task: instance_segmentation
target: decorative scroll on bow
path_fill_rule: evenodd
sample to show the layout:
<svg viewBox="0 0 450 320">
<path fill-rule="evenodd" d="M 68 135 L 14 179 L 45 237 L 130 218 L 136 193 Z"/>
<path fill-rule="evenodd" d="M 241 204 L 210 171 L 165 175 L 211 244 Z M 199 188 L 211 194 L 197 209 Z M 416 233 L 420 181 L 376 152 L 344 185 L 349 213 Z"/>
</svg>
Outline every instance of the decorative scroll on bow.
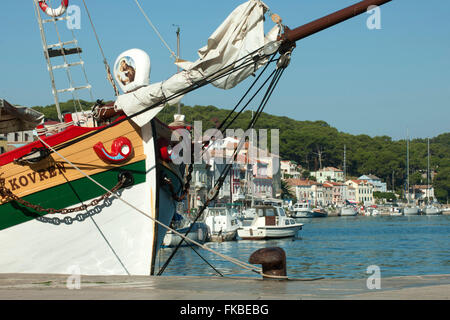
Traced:
<svg viewBox="0 0 450 320">
<path fill-rule="evenodd" d="M 121 163 L 127 161 L 132 155 L 133 151 L 133 147 L 131 142 L 128 138 L 124 137 L 119 137 L 113 141 L 111 148 L 111 152 L 108 152 L 105 148 L 102 142 L 99 142 L 93 146 L 94 151 L 95 151 L 99 158 L 108 163 Z"/>
</svg>

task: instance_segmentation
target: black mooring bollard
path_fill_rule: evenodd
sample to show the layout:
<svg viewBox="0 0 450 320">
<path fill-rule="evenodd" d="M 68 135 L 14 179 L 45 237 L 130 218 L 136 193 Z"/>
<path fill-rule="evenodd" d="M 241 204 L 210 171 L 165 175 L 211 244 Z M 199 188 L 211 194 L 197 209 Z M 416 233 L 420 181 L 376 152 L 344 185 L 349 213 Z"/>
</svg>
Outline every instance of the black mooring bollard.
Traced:
<svg viewBox="0 0 450 320">
<path fill-rule="evenodd" d="M 286 256 L 285 252 L 282 248 L 276 247 L 270 247 L 268 248 L 263 248 L 256 251 L 251 255 L 249 259 L 249 263 L 254 264 L 262 264 L 262 269 L 264 274 L 276 276 L 287 276 L 286 267 Z M 269 279 L 284 280 L 282 279 L 272 278 L 263 276 L 263 279 Z"/>
</svg>

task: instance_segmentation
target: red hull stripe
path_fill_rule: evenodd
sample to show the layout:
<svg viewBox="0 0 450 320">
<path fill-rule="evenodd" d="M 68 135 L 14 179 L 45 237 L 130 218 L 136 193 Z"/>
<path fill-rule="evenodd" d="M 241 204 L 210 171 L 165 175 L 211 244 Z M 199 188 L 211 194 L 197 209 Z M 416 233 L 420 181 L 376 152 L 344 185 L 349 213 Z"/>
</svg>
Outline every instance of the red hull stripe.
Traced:
<svg viewBox="0 0 450 320">
<path fill-rule="evenodd" d="M 72 126 L 61 132 L 48 137 L 44 137 L 43 140 L 52 147 L 73 139 L 80 136 L 92 131 L 98 130 L 103 127 L 90 128 L 84 127 Z M 3 166 L 31 152 L 33 148 L 39 148 L 46 147 L 39 141 L 35 141 L 33 142 L 21 147 L 0 155 L 0 166 Z"/>
</svg>

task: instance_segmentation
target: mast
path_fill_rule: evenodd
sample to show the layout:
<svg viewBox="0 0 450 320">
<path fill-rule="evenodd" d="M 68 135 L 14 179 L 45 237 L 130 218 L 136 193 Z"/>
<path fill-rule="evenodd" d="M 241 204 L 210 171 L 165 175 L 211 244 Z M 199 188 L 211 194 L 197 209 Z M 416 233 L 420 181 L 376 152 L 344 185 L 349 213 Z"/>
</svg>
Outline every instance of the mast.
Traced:
<svg viewBox="0 0 450 320">
<path fill-rule="evenodd" d="M 176 30 L 177 40 L 177 60 L 181 59 L 180 58 L 180 28 L 181 27 L 177 26 L 177 32 Z M 181 110 L 180 101 L 178 103 L 177 110 L 178 114 L 181 114 Z M 177 67 L 177 73 L 181 72 L 180 71 L 180 67 L 178 65 Z"/>
<path fill-rule="evenodd" d="M 407 165 L 407 200 L 408 206 L 410 202 L 409 187 L 409 134 L 407 129 L 407 132 Z"/>
<path fill-rule="evenodd" d="M 395 180 L 394 176 L 395 170 L 393 170 L 392 175 L 392 191 L 394 194 L 395 196 L 395 183 L 394 178 Z"/>
<path fill-rule="evenodd" d="M 254 205 L 254 197 L 253 178 L 253 165 L 252 163 L 251 168 L 252 168 L 250 174 L 251 184 L 250 182 L 251 194 L 251 209 Z M 252 125 L 251 132 L 252 132 L 251 141 L 249 142 L 247 154 L 247 160 L 250 161 L 250 147 L 252 147 L 253 149 L 254 139 L 253 131 L 254 129 Z M 252 122 L 254 119 L 254 110 L 252 110 Z M 248 165 L 247 168 L 248 170 Z M 248 163 L 250 163 L 249 161 Z"/>
<path fill-rule="evenodd" d="M 427 201 L 426 199 L 427 206 L 429 203 L 429 197 L 430 179 L 430 150 L 429 139 L 428 137 L 427 146 L 428 157 L 427 162 L 427 182 L 426 197 Z"/>
</svg>

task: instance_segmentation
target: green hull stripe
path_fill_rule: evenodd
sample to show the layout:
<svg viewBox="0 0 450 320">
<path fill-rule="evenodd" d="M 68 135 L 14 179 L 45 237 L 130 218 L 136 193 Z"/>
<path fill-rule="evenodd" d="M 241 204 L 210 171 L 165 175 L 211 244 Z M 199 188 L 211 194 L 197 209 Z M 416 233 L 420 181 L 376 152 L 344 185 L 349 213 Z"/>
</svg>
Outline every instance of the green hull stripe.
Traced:
<svg viewBox="0 0 450 320">
<path fill-rule="evenodd" d="M 82 178 L 77 180 L 47 189 L 24 197 L 25 200 L 33 204 L 37 204 L 45 208 L 52 208 L 59 209 L 68 207 L 78 203 L 102 196 L 106 192 L 87 178 Z M 0 230 L 8 228 L 31 220 L 47 214 L 38 212 L 34 210 L 23 206 L 15 201 L 11 201 L 0 206 Z M 145 160 L 93 175 L 91 177 L 107 188 L 112 188 L 118 183 L 118 174 L 122 171 L 130 171 L 133 175 L 135 185 L 145 182 L 146 171 L 145 168 Z"/>
</svg>

